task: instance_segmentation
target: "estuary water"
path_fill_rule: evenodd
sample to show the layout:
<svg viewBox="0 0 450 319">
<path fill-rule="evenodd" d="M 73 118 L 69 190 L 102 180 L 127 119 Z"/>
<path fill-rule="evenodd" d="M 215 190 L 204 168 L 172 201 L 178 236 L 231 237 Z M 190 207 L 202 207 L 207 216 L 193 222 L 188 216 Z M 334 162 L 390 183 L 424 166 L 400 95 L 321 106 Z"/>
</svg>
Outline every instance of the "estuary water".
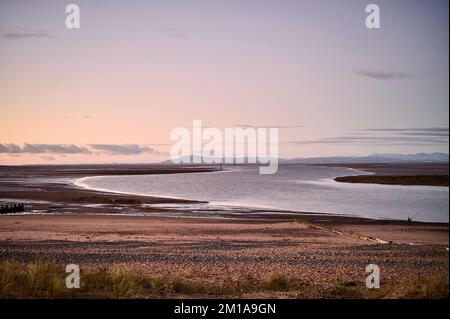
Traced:
<svg viewBox="0 0 450 319">
<path fill-rule="evenodd" d="M 298 211 L 340 214 L 376 218 L 405 220 L 410 217 L 420 221 L 449 222 L 449 187 L 419 186 L 407 186 L 339 183 L 332 180 L 338 176 L 359 175 L 368 173 L 345 168 L 320 167 L 301 164 L 279 165 L 277 174 L 270 175 L 260 175 L 257 167 L 242 166 L 228 167 L 223 171 L 217 172 L 152 175 L 106 176 L 88 177 L 76 180 L 75 185 L 98 190 L 134 194 L 160 196 L 209 201 L 211 205 L 237 206 Z"/>
</svg>

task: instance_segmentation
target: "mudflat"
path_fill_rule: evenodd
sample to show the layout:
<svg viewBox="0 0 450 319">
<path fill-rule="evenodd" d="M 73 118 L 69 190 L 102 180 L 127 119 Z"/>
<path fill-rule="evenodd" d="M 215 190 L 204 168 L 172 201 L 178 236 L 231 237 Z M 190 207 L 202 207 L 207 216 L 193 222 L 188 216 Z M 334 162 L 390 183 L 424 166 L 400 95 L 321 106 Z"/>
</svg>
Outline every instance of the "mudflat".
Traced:
<svg viewBox="0 0 450 319">
<path fill-rule="evenodd" d="M 335 178 L 335 181 L 339 182 L 356 183 L 369 183 L 374 184 L 397 185 L 448 186 L 449 167 L 448 163 L 375 163 L 371 164 L 364 163 L 360 164 L 335 164 L 321 165 L 324 166 L 345 167 L 373 173 L 369 175 L 343 176 Z"/>
<path fill-rule="evenodd" d="M 60 264 L 74 263 L 85 269 L 96 271 L 120 267 L 133 274 L 144 274 L 164 280 L 171 277 L 172 288 L 167 291 L 152 291 L 151 297 L 267 297 L 300 298 L 322 297 L 326 298 L 345 297 L 430 297 L 422 292 L 435 290 L 434 285 L 441 286 L 446 283 L 448 296 L 448 256 L 449 230 L 448 223 L 425 223 L 389 220 L 379 220 L 319 213 L 243 209 L 236 214 L 239 209 L 198 213 L 190 204 L 201 206 L 201 202 L 100 192 L 78 188 L 64 180 L 44 179 L 39 181 L 33 173 L 25 177 L 20 173 L 5 175 L 0 178 L 0 198 L 25 202 L 28 213 L 0 215 L 0 262 L 13 261 L 27 263 L 44 260 Z M 375 292 L 365 289 L 365 267 L 370 264 L 379 265 L 383 288 Z M 195 288 L 177 290 L 179 278 L 195 283 Z M 180 208 L 154 206 L 155 203 L 180 204 Z M 226 289 L 232 282 L 234 289 Z M 127 297 L 143 297 L 131 294 Z"/>
</svg>

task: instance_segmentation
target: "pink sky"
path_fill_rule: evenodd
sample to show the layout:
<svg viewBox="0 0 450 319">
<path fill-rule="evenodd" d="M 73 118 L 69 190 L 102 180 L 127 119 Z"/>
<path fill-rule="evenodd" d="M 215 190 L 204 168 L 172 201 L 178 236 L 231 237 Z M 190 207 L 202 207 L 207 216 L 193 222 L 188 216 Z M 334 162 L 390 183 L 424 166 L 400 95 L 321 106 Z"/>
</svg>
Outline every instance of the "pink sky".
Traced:
<svg viewBox="0 0 450 319">
<path fill-rule="evenodd" d="M 220 129 L 241 125 L 280 127 L 280 157 L 300 157 L 386 153 L 448 152 L 448 110 L 449 100 L 448 1 L 378 1 L 382 14 L 380 30 L 368 30 L 364 25 L 366 1 L 91 1 L 76 1 L 81 9 L 81 30 L 65 29 L 64 4 L 53 1 L 24 1 L 2 0 L 0 4 L 0 108 L 0 164 L 106 162 L 154 162 L 166 159 L 170 146 L 169 136 L 172 129 L 180 126 L 190 128 L 194 119 Z M 109 144 L 109 148 L 94 148 L 93 144 Z"/>
</svg>

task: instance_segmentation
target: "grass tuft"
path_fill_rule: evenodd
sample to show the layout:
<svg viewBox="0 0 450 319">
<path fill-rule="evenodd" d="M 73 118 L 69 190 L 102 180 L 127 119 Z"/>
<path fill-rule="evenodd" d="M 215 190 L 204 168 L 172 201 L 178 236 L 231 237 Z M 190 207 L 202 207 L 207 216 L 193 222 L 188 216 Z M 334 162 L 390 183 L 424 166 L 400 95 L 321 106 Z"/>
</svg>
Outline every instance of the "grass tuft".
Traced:
<svg viewBox="0 0 450 319">
<path fill-rule="evenodd" d="M 144 272 L 135 272 L 124 266 L 116 265 L 106 268 L 81 267 L 81 289 L 68 289 L 65 285 L 66 274 L 64 265 L 49 261 L 39 260 L 25 263 L 12 260 L 0 261 L 0 298 L 135 298 L 180 297 L 190 296 L 197 297 L 232 297 L 259 296 L 268 297 L 281 296 L 293 298 L 448 298 L 448 276 L 425 277 L 382 284 L 382 288 L 370 290 L 366 288 L 363 282 L 348 281 L 337 283 L 327 291 L 310 284 L 305 284 L 296 279 L 275 274 L 270 274 L 266 278 L 258 279 L 249 274 L 244 274 L 239 276 L 211 278 L 170 276 L 156 277 Z"/>
</svg>

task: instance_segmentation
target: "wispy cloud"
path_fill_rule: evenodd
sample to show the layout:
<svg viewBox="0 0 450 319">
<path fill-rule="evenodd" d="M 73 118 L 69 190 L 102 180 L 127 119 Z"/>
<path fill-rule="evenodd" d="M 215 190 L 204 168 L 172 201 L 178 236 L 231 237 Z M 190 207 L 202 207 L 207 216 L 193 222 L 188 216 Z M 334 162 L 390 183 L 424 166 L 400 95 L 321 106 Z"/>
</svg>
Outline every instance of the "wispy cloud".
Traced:
<svg viewBox="0 0 450 319">
<path fill-rule="evenodd" d="M 354 71 L 356 73 L 355 74 L 369 78 L 379 80 L 387 80 L 387 81 L 403 79 L 413 78 L 414 76 L 413 74 L 402 72 L 391 71 L 373 70 L 365 70 L 359 69 Z"/>
<path fill-rule="evenodd" d="M 342 136 L 337 137 L 326 138 L 311 140 L 288 141 L 284 144 L 330 144 L 334 145 L 341 144 L 358 144 L 367 145 L 371 144 L 382 145 L 443 145 L 448 144 L 448 139 L 446 140 L 434 138 L 412 137 L 390 137 L 374 136 L 368 137 Z"/>
<path fill-rule="evenodd" d="M 421 127 L 417 128 L 376 128 L 362 129 L 358 131 L 375 132 L 409 132 L 413 131 L 420 132 L 446 132 L 448 135 L 449 129 L 450 128 L 444 127 Z"/>
<path fill-rule="evenodd" d="M 69 115 L 65 115 L 64 118 L 69 119 L 92 119 L 93 117 L 94 116 L 88 115 L 79 116 Z"/>
<path fill-rule="evenodd" d="M 92 153 L 85 147 L 82 147 L 70 144 L 29 144 L 27 143 L 22 146 L 14 144 L 0 144 L 0 153 L 8 153 L 15 154 L 24 153 L 43 154 L 47 153 L 56 154 L 88 154 Z"/>
<path fill-rule="evenodd" d="M 61 156 L 74 154 L 97 155 L 105 154 L 112 155 L 137 155 L 145 153 L 156 155 L 162 154 L 150 146 L 131 144 L 92 144 L 84 146 L 81 146 L 69 144 L 35 144 L 25 143 L 23 146 L 12 143 L 0 143 L 0 154 L 20 155 L 21 154 L 36 154 L 57 155 Z M 46 160 L 50 160 L 49 156 Z"/>
<path fill-rule="evenodd" d="M 53 35 L 43 30 L 21 30 L 19 31 L 11 32 L 7 32 L 2 34 L 2 37 L 6 39 L 11 39 L 13 40 L 18 39 L 39 38 L 53 38 Z"/>
<path fill-rule="evenodd" d="M 22 151 L 21 147 L 15 144 L 1 144 L 0 142 L 0 153 L 9 153 L 14 154 L 21 153 Z"/>
<path fill-rule="evenodd" d="M 402 135 L 420 136 L 426 136 L 443 137 L 448 137 L 449 135 L 448 131 L 446 132 L 416 132 L 413 131 L 409 132 L 404 132 L 398 133 Z"/>
<path fill-rule="evenodd" d="M 351 133 L 339 136 L 309 140 L 288 141 L 284 144 L 341 144 L 382 145 L 446 145 L 449 141 L 449 129 L 442 127 L 430 127 L 426 128 L 382 128 L 364 129 Z"/>
<path fill-rule="evenodd" d="M 233 126 L 233 127 L 246 128 L 276 128 L 280 129 L 297 128 L 301 128 L 305 126 L 299 125 L 268 125 L 260 126 L 245 124 L 238 124 Z"/>
<path fill-rule="evenodd" d="M 89 145 L 91 149 L 105 152 L 109 154 L 116 155 L 136 155 L 144 153 L 153 153 L 156 151 L 152 148 L 147 146 L 141 146 L 134 144 L 124 144 L 126 145 L 118 144 L 93 144 Z"/>
<path fill-rule="evenodd" d="M 165 33 L 170 37 L 182 40 L 187 38 L 187 35 L 183 32 L 180 31 L 173 27 L 163 27 L 162 30 Z"/>
</svg>

